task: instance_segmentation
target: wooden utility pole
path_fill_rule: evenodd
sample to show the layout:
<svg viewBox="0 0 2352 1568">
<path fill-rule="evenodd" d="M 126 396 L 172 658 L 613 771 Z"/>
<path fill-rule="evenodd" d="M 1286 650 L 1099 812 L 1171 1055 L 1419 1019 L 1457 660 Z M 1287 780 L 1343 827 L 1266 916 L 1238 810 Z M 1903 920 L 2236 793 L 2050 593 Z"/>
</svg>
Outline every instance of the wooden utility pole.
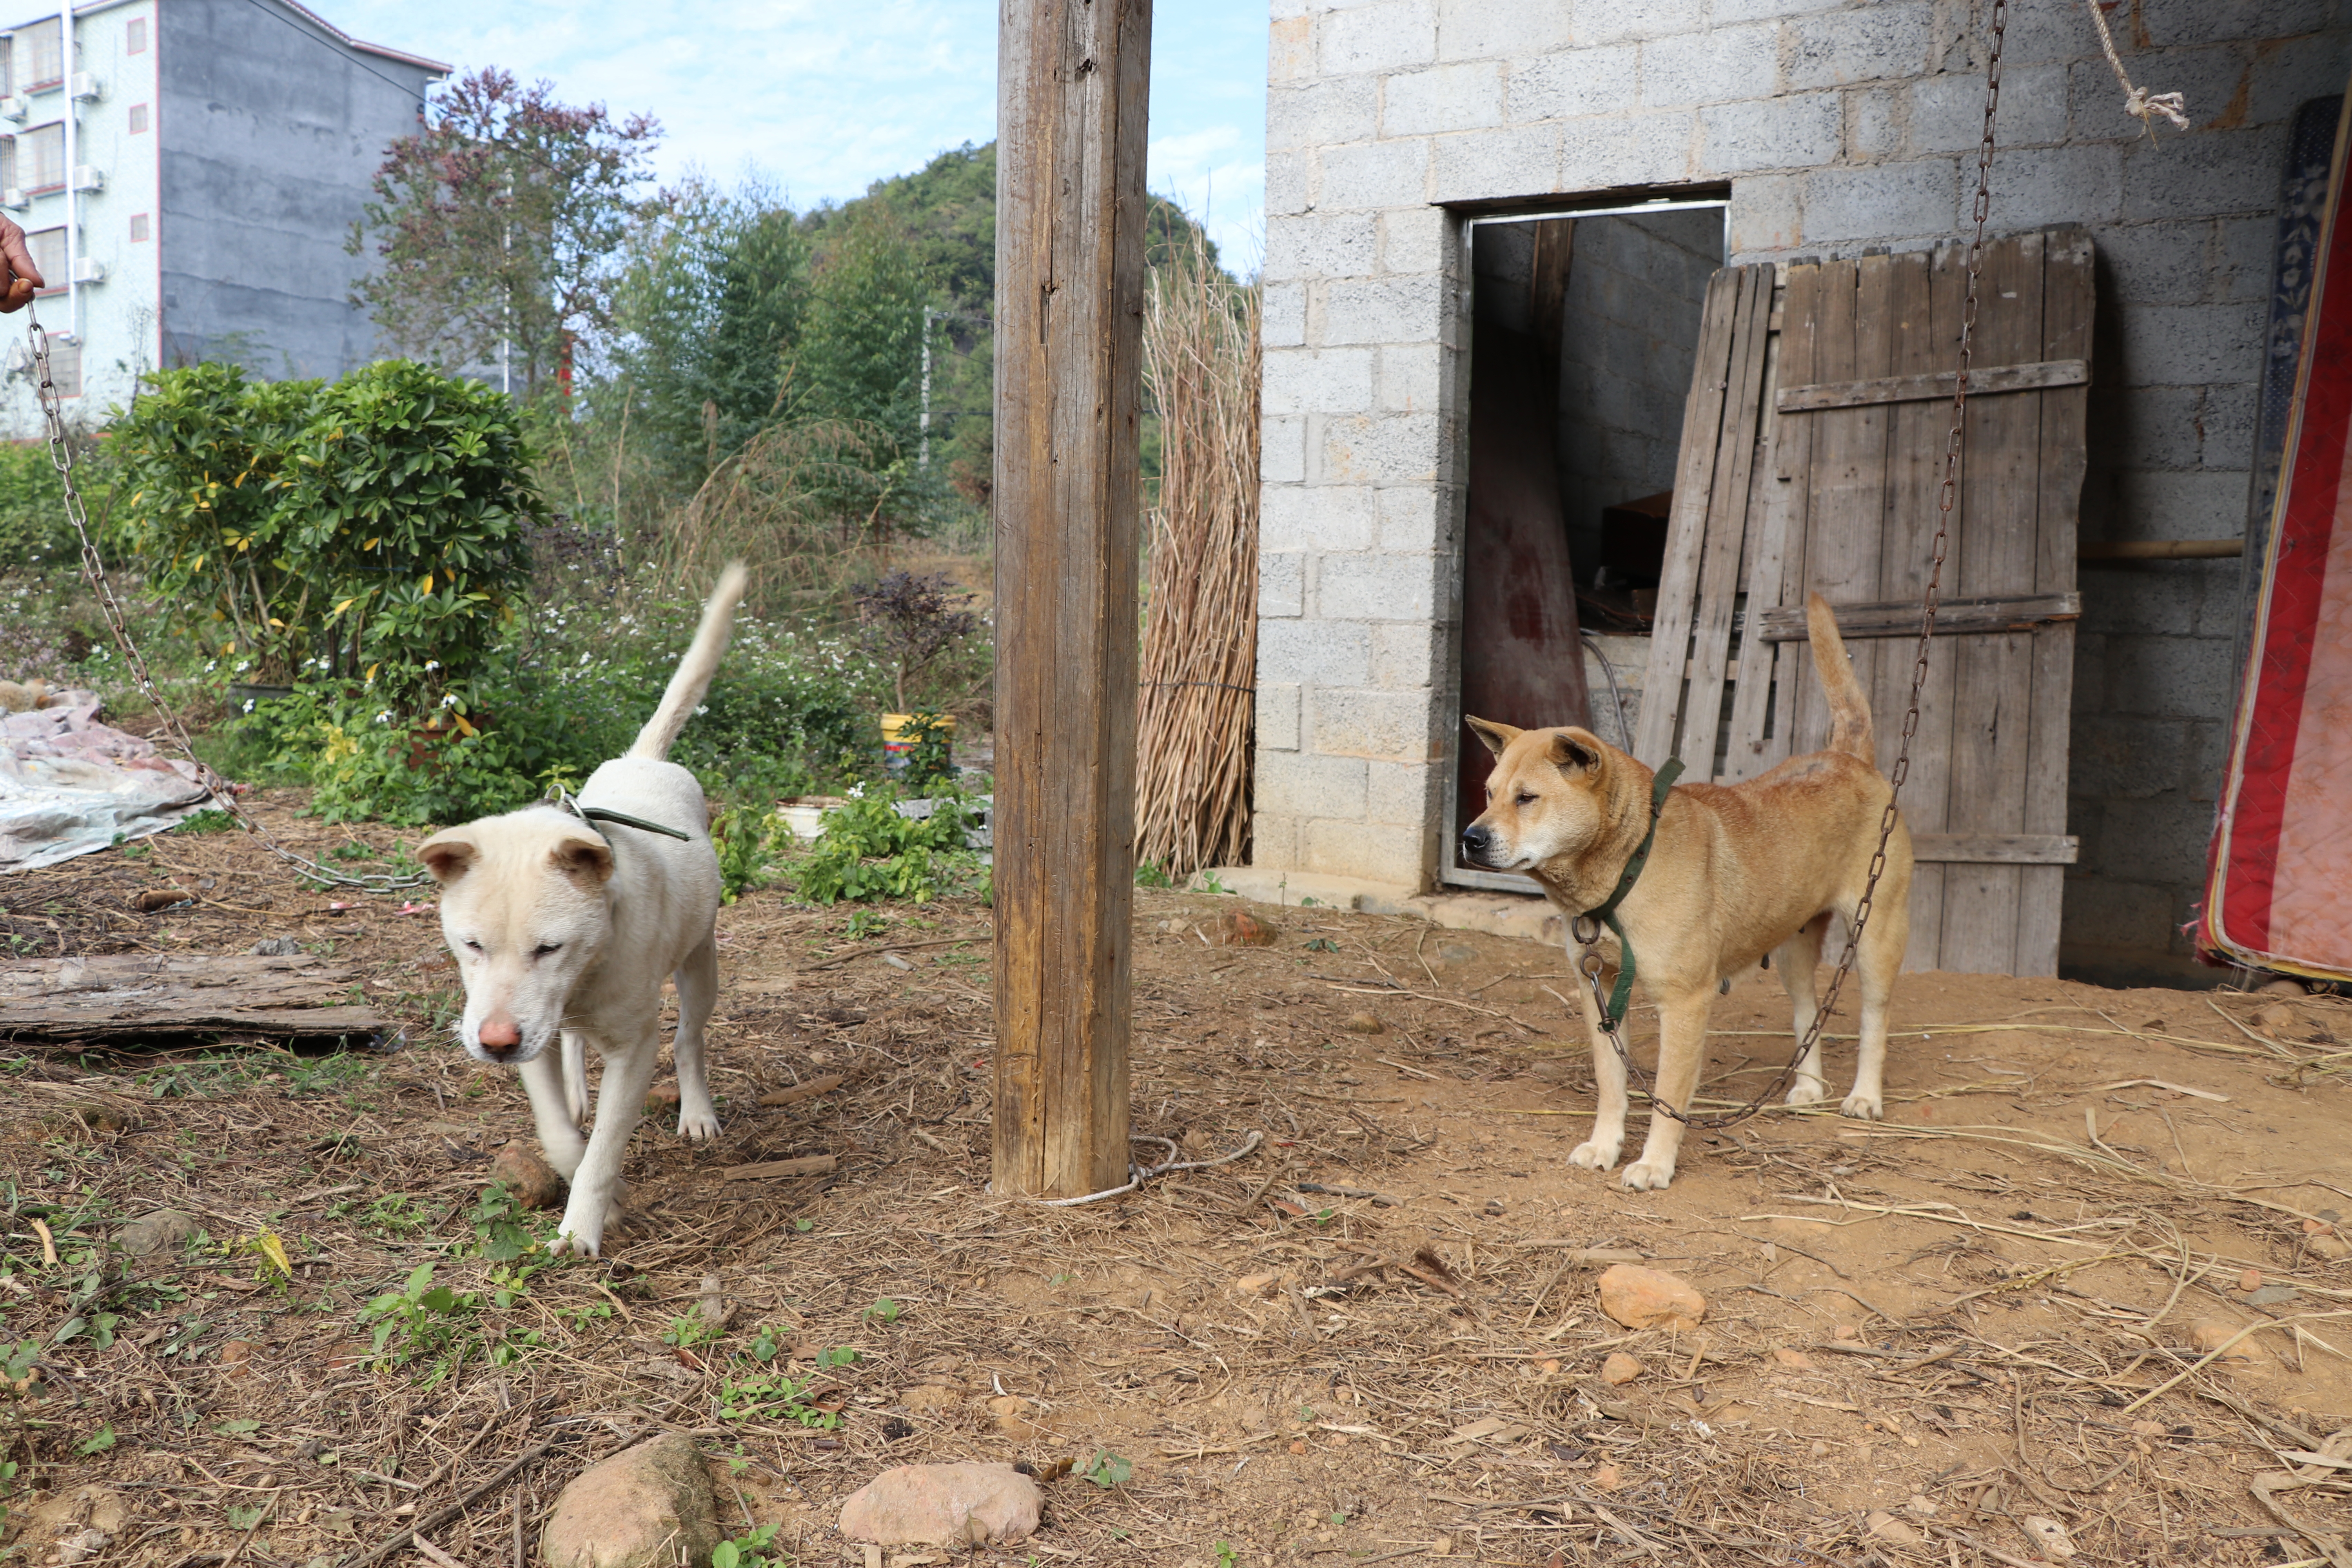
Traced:
<svg viewBox="0 0 2352 1568">
<path fill-rule="evenodd" d="M 995 418 L 996 756 L 994 854 L 996 1050 L 992 1190 L 1002 1194 L 1067 1197 L 1121 1184 L 1128 1172 L 1129 982 L 1139 628 L 1140 326 L 1144 298 L 1145 163 L 1150 0 L 1000 0 Z"/>
</svg>

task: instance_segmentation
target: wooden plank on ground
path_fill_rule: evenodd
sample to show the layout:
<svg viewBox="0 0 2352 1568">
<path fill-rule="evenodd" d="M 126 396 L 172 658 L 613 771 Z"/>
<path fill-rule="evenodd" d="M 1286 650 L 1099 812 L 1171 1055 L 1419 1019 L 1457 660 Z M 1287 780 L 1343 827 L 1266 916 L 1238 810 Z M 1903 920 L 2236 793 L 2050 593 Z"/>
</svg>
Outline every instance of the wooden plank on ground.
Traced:
<svg viewBox="0 0 2352 1568">
<path fill-rule="evenodd" d="M 2045 623 L 2078 620 L 2083 607 L 2079 593 L 1948 597 L 1938 604 L 1936 625 L 1937 635 L 1956 635 L 1990 631 L 2026 631 Z M 1833 606 L 1840 633 L 1844 639 L 1916 637 L 1922 606 L 1917 596 L 1874 603 Z M 1799 641 L 1809 636 L 1803 610 L 1801 605 L 1766 610 L 1762 615 L 1756 635 L 1767 641 Z M 1933 509 L 1933 485 L 1929 486 L 1928 506 Z"/>
<path fill-rule="evenodd" d="M 1777 394 L 1776 405 L 1780 412 L 1799 412 L 1874 404 L 1952 400 L 1958 382 L 1956 369 L 1939 373 L 1914 374 L 1870 381 L 1785 387 Z M 1969 382 L 1969 397 L 2032 391 L 2052 387 L 2085 384 L 2089 378 L 2087 362 L 2080 358 L 1972 370 Z"/>
<path fill-rule="evenodd" d="M 0 1038 L 21 1042 L 246 1034 L 296 1037 L 373 1035 L 395 1027 L 394 1021 L 370 1005 L 352 1004 L 356 973 L 312 954 L 223 956 L 135 954 L 23 961 L 0 967 Z"/>
<path fill-rule="evenodd" d="M 1682 708 L 1682 670 L 1688 653 L 1707 519 L 1709 515 L 1734 344 L 1734 321 L 1741 295 L 1740 268 L 1725 268 L 1709 279 L 1691 387 L 1686 398 L 1665 556 L 1662 568 L 1650 660 L 1634 740 L 1635 757 L 1654 769 L 1675 751 Z"/>
</svg>

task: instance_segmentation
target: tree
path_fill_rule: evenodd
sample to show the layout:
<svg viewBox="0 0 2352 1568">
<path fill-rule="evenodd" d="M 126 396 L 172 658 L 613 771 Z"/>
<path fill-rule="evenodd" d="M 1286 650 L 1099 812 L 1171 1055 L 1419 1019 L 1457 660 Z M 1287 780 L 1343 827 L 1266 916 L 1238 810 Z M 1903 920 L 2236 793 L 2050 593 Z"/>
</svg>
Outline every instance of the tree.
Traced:
<svg viewBox="0 0 2352 1568">
<path fill-rule="evenodd" d="M 373 248 L 382 266 L 354 291 L 392 347 L 446 366 L 503 367 L 526 400 L 548 395 L 568 375 L 573 340 L 608 324 L 618 256 L 645 205 L 637 198 L 660 130 L 643 114 L 617 121 L 601 104 L 577 108 L 556 101 L 551 82 L 522 87 L 511 73 L 493 68 L 468 75 L 431 102 L 425 128 L 392 144 L 347 247 L 356 256 Z"/>
<path fill-rule="evenodd" d="M 833 230 L 816 269 L 806 326 L 794 371 L 810 412 L 818 416 L 869 426 L 908 457 L 918 432 L 922 331 L 930 293 L 916 251 L 887 205 L 865 206 Z"/>
<path fill-rule="evenodd" d="M 632 422 L 673 486 L 689 490 L 765 426 L 789 413 L 785 362 L 799 342 L 809 297 L 809 246 L 791 213 L 755 186 L 731 197 L 696 179 L 660 198 L 660 210 L 636 235 L 616 296 L 609 363 L 596 395 L 600 401 L 626 399 Z"/>
</svg>

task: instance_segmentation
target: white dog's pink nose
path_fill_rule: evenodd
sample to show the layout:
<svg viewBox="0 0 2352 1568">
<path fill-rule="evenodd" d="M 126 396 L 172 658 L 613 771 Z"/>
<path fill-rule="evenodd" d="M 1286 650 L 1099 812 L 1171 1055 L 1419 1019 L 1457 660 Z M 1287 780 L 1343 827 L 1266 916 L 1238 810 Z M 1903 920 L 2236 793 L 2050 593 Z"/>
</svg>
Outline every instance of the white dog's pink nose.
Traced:
<svg viewBox="0 0 2352 1568">
<path fill-rule="evenodd" d="M 484 1021 L 478 1031 L 479 1041 L 486 1049 L 498 1050 L 513 1048 L 520 1045 L 521 1037 L 518 1025 L 510 1019 L 492 1019 Z"/>
</svg>

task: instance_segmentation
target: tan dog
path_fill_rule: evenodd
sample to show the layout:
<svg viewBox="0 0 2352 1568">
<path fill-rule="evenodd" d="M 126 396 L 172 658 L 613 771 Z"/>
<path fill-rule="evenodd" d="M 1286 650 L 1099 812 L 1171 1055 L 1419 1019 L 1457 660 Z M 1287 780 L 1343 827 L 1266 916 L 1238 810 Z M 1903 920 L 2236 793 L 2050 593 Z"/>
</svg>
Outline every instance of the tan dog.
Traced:
<svg viewBox="0 0 2352 1568">
<path fill-rule="evenodd" d="M 663 981 L 675 976 L 679 1004 L 674 1047 L 680 1098 L 679 1136 L 704 1141 L 719 1131 L 704 1062 L 704 1032 L 719 990 L 714 926 L 721 886 L 702 791 L 691 772 L 665 759 L 669 746 L 701 701 L 725 648 L 746 576 L 740 564 L 730 564 L 708 604 L 692 644 L 628 755 L 602 763 L 577 795 L 582 816 L 545 805 L 478 821 L 432 836 L 415 852 L 441 886 L 441 924 L 467 990 L 458 1036 L 478 1060 L 520 1066 L 543 1151 L 572 1188 L 554 1249 L 597 1256 L 625 1152 L 658 1061 Z M 583 1042 L 597 1047 L 606 1064 L 593 1132 L 583 1143 L 578 1126 L 587 1110 Z M 679 831 L 673 837 L 602 813 Z M 561 1035 L 562 1062 L 547 1049 Z"/>
<path fill-rule="evenodd" d="M 1814 594 L 1807 601 L 1811 653 L 1833 717 L 1829 750 L 1794 758 L 1739 785 L 1683 784 L 1667 795 L 1648 863 L 1617 912 L 1635 952 L 1637 978 L 1661 1010 L 1656 1100 L 1686 1112 L 1705 1056 L 1705 1036 L 1718 983 L 1772 954 L 1802 1038 L 1816 1014 L 1816 969 L 1832 914 L 1849 921 L 1862 896 L 1892 786 L 1875 767 L 1870 711 L 1825 601 Z M 1462 834 L 1465 856 L 1474 865 L 1532 875 L 1570 921 L 1606 901 L 1650 826 L 1654 771 L 1581 728 L 1523 731 L 1470 717 L 1466 721 L 1499 760 L 1488 778 L 1488 808 Z M 1857 960 L 1862 997 L 1859 1062 L 1843 1113 L 1874 1120 L 1881 1115 L 1887 1004 L 1906 951 L 1912 853 L 1907 829 L 1898 816 Z M 1606 1171 L 1620 1156 L 1628 1115 L 1627 1076 L 1586 985 L 1576 991 L 1591 1040 L 1600 1102 L 1592 1136 L 1570 1154 L 1575 1164 Z M 1665 1189 L 1674 1176 L 1685 1124 L 1654 1110 L 1642 1156 L 1622 1177 L 1634 1190 Z M 1788 1103 L 1817 1103 L 1825 1094 L 1818 1042 L 1799 1066 Z M 1614 984 L 1619 944 L 1603 931 L 1604 986 Z M 1571 935 L 1570 962 L 1583 954 Z"/>
</svg>

